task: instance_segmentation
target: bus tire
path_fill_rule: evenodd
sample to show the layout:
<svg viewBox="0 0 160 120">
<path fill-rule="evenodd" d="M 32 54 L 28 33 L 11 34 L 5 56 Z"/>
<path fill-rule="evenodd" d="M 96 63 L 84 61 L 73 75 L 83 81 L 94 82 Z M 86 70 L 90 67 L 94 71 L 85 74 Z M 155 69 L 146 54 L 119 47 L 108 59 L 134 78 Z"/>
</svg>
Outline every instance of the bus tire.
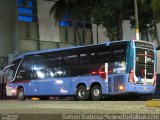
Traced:
<svg viewBox="0 0 160 120">
<path fill-rule="evenodd" d="M 83 101 L 88 99 L 89 97 L 89 92 L 86 87 L 87 86 L 81 85 L 79 86 L 78 87 L 76 93 L 76 99 L 80 101 Z"/>
<path fill-rule="evenodd" d="M 24 90 L 25 89 L 22 88 L 18 89 L 17 96 L 18 100 L 23 101 L 25 100 Z"/>
<path fill-rule="evenodd" d="M 100 86 L 98 85 L 96 85 L 92 87 L 91 90 L 91 99 L 95 101 L 100 100 L 101 100 L 102 96 L 102 90 Z"/>
</svg>

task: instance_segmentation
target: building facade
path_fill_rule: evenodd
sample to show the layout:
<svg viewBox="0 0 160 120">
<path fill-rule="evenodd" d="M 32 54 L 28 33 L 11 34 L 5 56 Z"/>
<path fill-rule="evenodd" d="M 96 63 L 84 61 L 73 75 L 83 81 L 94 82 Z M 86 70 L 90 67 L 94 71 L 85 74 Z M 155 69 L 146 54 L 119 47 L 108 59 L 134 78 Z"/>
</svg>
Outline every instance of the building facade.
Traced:
<svg viewBox="0 0 160 120">
<path fill-rule="evenodd" d="M 49 12 L 54 3 L 53 1 L 39 0 L 0 0 L 0 6 L 1 10 L 0 13 L 1 17 L 0 22 L 0 70 L 17 55 L 24 53 L 24 52 L 40 50 L 55 48 L 71 46 L 80 45 L 84 45 L 100 43 L 109 41 L 106 35 L 106 29 L 101 26 L 97 26 L 96 24 L 92 24 L 91 22 L 86 20 L 85 22 L 81 20 L 77 21 L 77 29 L 71 23 L 68 16 L 64 16 L 64 18 L 56 24 L 56 22 L 53 16 L 49 16 Z M 135 39 L 135 29 L 130 29 L 130 25 L 128 20 L 123 21 L 123 39 Z"/>
</svg>

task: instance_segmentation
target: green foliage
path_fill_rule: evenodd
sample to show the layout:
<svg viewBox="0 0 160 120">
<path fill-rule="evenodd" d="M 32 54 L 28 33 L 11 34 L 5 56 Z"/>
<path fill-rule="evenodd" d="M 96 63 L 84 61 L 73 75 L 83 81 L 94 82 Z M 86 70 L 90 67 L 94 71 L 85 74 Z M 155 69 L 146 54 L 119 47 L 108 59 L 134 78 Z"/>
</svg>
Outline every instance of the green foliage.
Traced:
<svg viewBox="0 0 160 120">
<path fill-rule="evenodd" d="M 160 22 L 160 1 L 158 0 L 139 0 L 138 2 L 139 6 L 140 26 L 141 31 L 148 31 L 151 35 L 152 38 L 157 40 L 158 47 L 159 45 L 160 47 L 160 43 L 159 38 L 157 32 L 157 28 L 156 24 Z M 147 27 L 141 27 L 144 26 L 147 25 Z M 151 28 L 153 29 L 150 29 Z"/>
<path fill-rule="evenodd" d="M 158 23 L 160 20 L 160 1 L 158 0 L 152 0 L 151 5 L 151 6 L 153 13 L 154 17 Z"/>
<path fill-rule="evenodd" d="M 73 20 L 77 20 L 78 19 L 82 20 L 84 18 L 92 18 L 94 23 L 98 24 L 98 25 L 102 24 L 106 29 L 107 33 L 106 35 L 111 39 L 109 40 L 118 40 L 122 39 L 123 34 L 122 29 L 122 21 L 126 19 L 130 20 L 130 16 L 134 16 L 134 0 L 58 0 L 53 6 L 50 11 L 50 15 L 54 15 L 54 18 L 58 21 L 62 19 L 62 18 L 66 13 L 70 15 Z M 160 1 L 158 0 L 137 0 L 138 2 L 138 8 L 139 20 L 140 30 L 143 31 L 147 29 L 147 27 L 143 27 L 149 24 L 152 25 L 160 21 Z"/>
</svg>

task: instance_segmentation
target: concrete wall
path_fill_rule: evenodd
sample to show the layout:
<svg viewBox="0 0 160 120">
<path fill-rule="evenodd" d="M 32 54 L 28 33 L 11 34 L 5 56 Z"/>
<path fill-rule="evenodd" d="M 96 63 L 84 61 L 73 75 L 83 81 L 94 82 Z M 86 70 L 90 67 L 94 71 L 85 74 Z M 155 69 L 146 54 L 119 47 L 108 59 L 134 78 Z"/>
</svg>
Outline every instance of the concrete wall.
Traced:
<svg viewBox="0 0 160 120">
<path fill-rule="evenodd" d="M 128 40 L 135 39 L 135 29 L 131 29 L 130 26 L 129 20 L 124 20 L 122 25 L 123 29 L 123 40 Z M 100 25 L 99 27 L 98 25 L 98 43 L 102 43 L 110 41 L 109 40 L 109 38 L 105 35 L 106 33 L 106 29 L 104 27 Z M 94 43 L 97 43 L 97 25 L 96 24 L 92 24 L 93 38 Z"/>
<path fill-rule="evenodd" d="M 123 29 L 123 40 L 131 40 L 136 39 L 135 34 L 135 29 L 131 29 L 130 26 L 129 20 L 124 20 L 122 25 Z"/>
<path fill-rule="evenodd" d="M 160 74 L 160 50 L 157 50 L 157 69 L 156 70 L 157 74 Z"/>
<path fill-rule="evenodd" d="M 131 29 L 130 26 L 129 20 L 124 20 L 122 25 L 123 29 L 123 40 L 128 40 L 135 39 L 135 29 Z M 98 25 L 98 43 L 102 43 L 110 41 L 109 40 L 109 38 L 105 35 L 106 33 L 106 29 L 104 27 L 100 25 L 99 27 Z M 93 38 L 94 43 L 97 43 L 97 25 L 96 24 L 92 24 Z"/>
<path fill-rule="evenodd" d="M 92 30 L 90 29 L 86 29 L 85 32 L 85 44 L 93 44 L 92 35 Z"/>
<path fill-rule="evenodd" d="M 106 29 L 102 25 L 98 26 L 98 29 L 96 24 L 92 24 L 93 42 L 95 44 L 98 42 L 98 43 L 104 43 L 104 42 L 108 42 L 109 41 L 109 38 L 105 34 L 106 34 Z M 98 32 L 98 37 L 97 37 L 97 32 Z M 97 31 L 97 30 L 99 30 Z M 97 39 L 98 38 L 98 39 Z"/>
<path fill-rule="evenodd" d="M 160 23 L 157 24 L 157 30 L 159 39 L 160 41 Z M 158 46 L 157 42 L 156 41 L 155 45 Z"/>
<path fill-rule="evenodd" d="M 67 39 L 69 40 L 66 40 L 70 43 L 75 43 L 75 32 L 73 27 L 69 27 L 71 28 L 68 28 L 67 33 Z"/>
<path fill-rule="evenodd" d="M 2 78 L 3 72 L 4 71 L 0 70 L 0 83 L 2 83 Z"/>
<path fill-rule="evenodd" d="M 158 23 L 157 26 L 157 30 L 159 38 L 160 40 L 160 23 Z"/>
<path fill-rule="evenodd" d="M 51 2 L 42 0 L 37 0 L 38 15 L 39 29 L 39 35 L 40 41 L 44 41 L 46 42 L 48 41 L 49 43 L 54 42 L 51 44 L 55 44 L 53 45 L 53 49 L 56 45 L 58 41 L 59 43 L 60 41 L 59 26 L 57 25 L 55 25 L 55 20 L 53 19 L 54 18 L 49 16 L 49 12 L 54 3 L 55 2 Z M 48 46 L 47 48 L 45 44 L 44 47 L 42 43 L 41 45 L 41 49 L 45 49 L 48 48 Z M 49 48 L 51 47 L 50 45 Z"/>
<path fill-rule="evenodd" d="M 15 0 L 0 0 L 0 17 L 1 15 L 0 22 L 0 57 L 3 56 L 8 57 L 6 56 L 10 53 L 14 53 L 15 48 L 16 50 L 15 43 L 15 30 L 16 32 L 15 27 Z"/>
<path fill-rule="evenodd" d="M 82 44 L 92 44 L 93 40 L 92 42 L 92 35 L 91 31 L 92 31 L 91 29 L 87 29 L 83 30 L 82 28 L 78 28 L 78 31 L 76 30 L 72 27 L 59 27 L 60 31 L 59 30 L 60 34 L 60 42 L 64 44 L 67 44 L 68 47 L 68 45 L 71 46 Z M 79 32 L 79 33 L 81 40 L 80 42 L 78 35 L 78 32 Z M 84 34 L 83 36 L 83 32 L 84 30 Z"/>
</svg>

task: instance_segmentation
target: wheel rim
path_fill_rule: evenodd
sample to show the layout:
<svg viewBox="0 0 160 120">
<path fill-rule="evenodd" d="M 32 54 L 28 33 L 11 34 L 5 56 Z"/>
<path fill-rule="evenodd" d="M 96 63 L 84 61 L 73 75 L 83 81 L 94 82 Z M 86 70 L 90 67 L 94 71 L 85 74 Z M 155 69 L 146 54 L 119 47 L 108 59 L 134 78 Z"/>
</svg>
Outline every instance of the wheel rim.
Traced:
<svg viewBox="0 0 160 120">
<path fill-rule="evenodd" d="M 23 92 L 21 90 L 18 95 L 20 99 L 21 98 L 23 97 Z"/>
<path fill-rule="evenodd" d="M 98 89 L 94 89 L 93 91 L 93 95 L 97 97 L 100 95 L 100 90 Z"/>
<path fill-rule="evenodd" d="M 79 96 L 79 97 L 83 98 L 85 95 L 85 91 L 83 90 L 79 90 L 78 94 Z"/>
</svg>

